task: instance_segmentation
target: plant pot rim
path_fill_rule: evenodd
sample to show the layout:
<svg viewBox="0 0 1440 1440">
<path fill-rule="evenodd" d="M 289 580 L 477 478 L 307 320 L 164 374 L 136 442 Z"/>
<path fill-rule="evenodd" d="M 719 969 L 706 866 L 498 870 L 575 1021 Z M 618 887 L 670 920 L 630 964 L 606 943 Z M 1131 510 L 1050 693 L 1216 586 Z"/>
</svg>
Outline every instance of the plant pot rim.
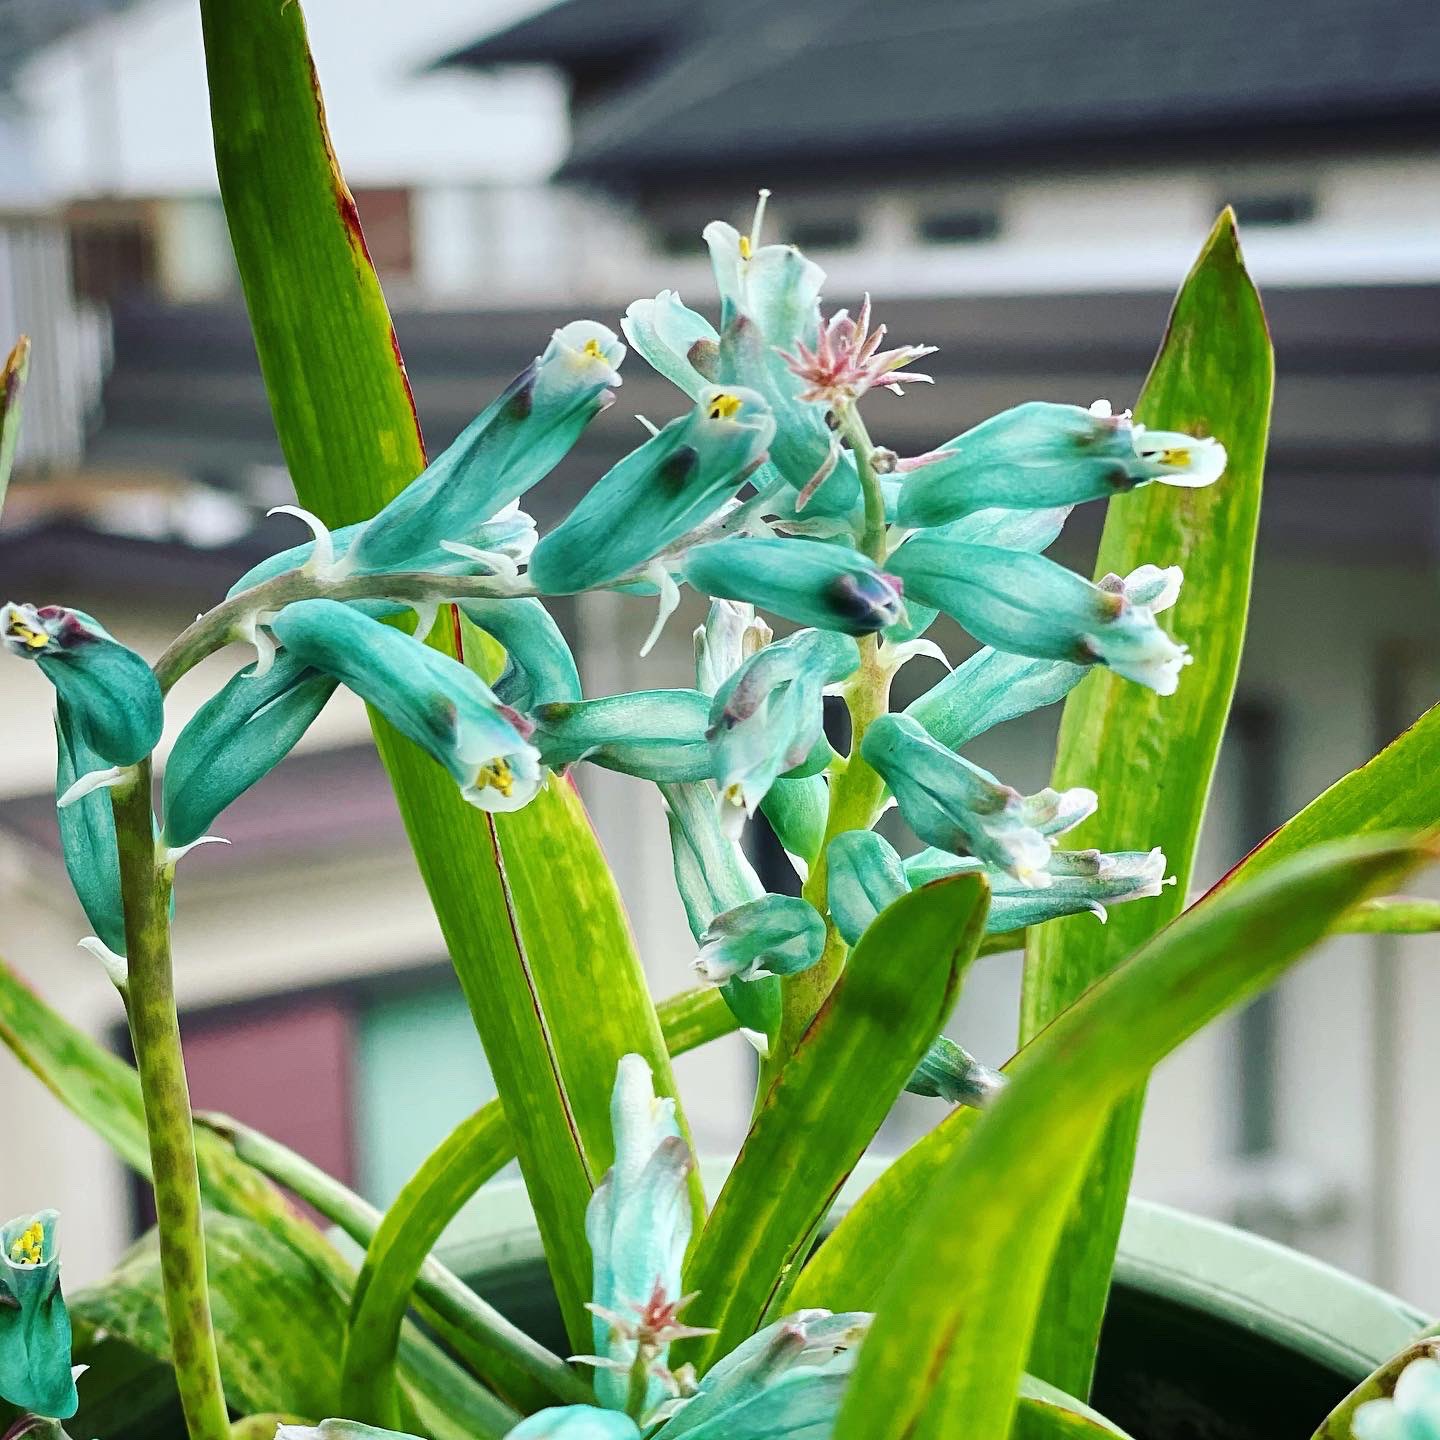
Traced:
<svg viewBox="0 0 1440 1440">
<path fill-rule="evenodd" d="M 1354 1276 L 1283 1245 L 1214 1220 L 1132 1197 L 1127 1208 L 1115 1271 L 1115 1285 L 1221 1320 L 1240 1332 L 1281 1347 L 1355 1384 L 1411 1341 L 1431 1320 L 1417 1308 Z M 497 1275 L 516 1272 L 544 1261 L 544 1255 L 524 1184 L 517 1178 L 490 1182 L 459 1215 L 439 1248 L 438 1257 L 458 1273 Z M 843 1215 L 884 1168 L 887 1160 L 866 1156 L 839 1193 L 831 1217 Z M 707 1194 L 716 1196 L 732 1161 L 712 1155 L 701 1160 L 701 1170 Z"/>
</svg>

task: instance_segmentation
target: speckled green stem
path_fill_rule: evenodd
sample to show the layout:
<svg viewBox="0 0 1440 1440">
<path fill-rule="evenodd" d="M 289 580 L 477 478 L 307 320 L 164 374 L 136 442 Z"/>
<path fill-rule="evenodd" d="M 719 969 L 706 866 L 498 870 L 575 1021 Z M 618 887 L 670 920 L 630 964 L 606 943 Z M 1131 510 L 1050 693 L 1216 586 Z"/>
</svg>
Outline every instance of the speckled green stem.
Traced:
<svg viewBox="0 0 1440 1440">
<path fill-rule="evenodd" d="M 157 865 L 151 803 L 151 767 L 148 760 L 134 769 L 133 778 L 112 790 L 124 904 L 128 973 L 127 1008 L 143 1099 L 152 1164 L 164 1297 L 176 1380 L 190 1440 L 229 1440 L 230 1431 L 210 1310 L 194 1134 L 175 1003 L 169 932 L 170 875 Z"/>
<path fill-rule="evenodd" d="M 883 657 L 879 637 L 870 634 L 859 641 L 861 664 L 844 691 L 851 722 L 850 753 L 831 770 L 829 810 L 823 843 L 801 893 L 827 920 L 826 944 L 818 964 L 784 981 L 782 1022 L 776 1052 L 766 1065 L 766 1079 L 791 1053 L 843 970 L 848 947 L 828 917 L 828 847 L 833 837 L 846 831 L 871 828 L 884 795 L 884 781 L 860 755 L 860 744 L 869 725 L 888 710 L 891 672 Z M 863 490 L 865 524 L 860 546 L 875 562 L 884 564 L 886 540 L 884 501 L 872 459 L 875 447 L 853 404 L 839 414 L 840 433 L 854 455 Z"/>
</svg>

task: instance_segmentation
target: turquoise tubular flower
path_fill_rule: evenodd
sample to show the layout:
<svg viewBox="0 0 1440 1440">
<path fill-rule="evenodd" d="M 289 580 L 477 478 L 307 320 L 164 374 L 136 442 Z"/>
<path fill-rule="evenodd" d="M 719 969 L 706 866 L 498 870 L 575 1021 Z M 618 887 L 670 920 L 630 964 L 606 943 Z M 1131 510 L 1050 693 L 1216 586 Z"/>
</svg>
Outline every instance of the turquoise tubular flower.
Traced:
<svg viewBox="0 0 1440 1440">
<path fill-rule="evenodd" d="M 98 940 L 113 956 L 122 957 L 127 953 L 114 812 L 108 790 L 98 788 L 56 810 L 63 857 L 73 889 Z M 103 760 L 88 747 L 63 699 L 58 699 L 55 720 L 57 743 L 56 797 L 63 797 L 80 777 L 105 768 Z"/>
<path fill-rule="evenodd" d="M 898 523 L 908 528 L 938 526 L 987 507 L 1039 508 L 1105 498 L 1154 481 L 1186 487 L 1206 486 L 1219 478 L 1225 466 L 1225 449 L 1215 441 L 1134 426 L 1128 414 L 1114 415 L 1102 401 L 1092 408 L 1028 401 L 989 419 L 930 454 L 909 462 L 897 510 Z"/>
<path fill-rule="evenodd" d="M 541 784 L 540 754 L 520 733 L 521 717 L 504 707 L 479 677 L 457 661 L 346 605 L 326 600 L 307 600 L 284 607 L 269 626 L 296 664 L 307 665 L 340 681 L 384 714 L 389 722 L 443 765 L 459 783 L 463 798 L 480 809 L 512 812 L 532 799 Z"/>
<path fill-rule="evenodd" d="M 905 713 L 922 724 L 931 735 L 949 748 L 958 749 L 993 726 L 1062 700 L 1085 676 L 1088 667 L 1065 661 L 1038 660 L 986 647 L 977 652 L 907 707 Z M 1177 566 L 1165 570 L 1144 565 L 1123 579 L 1108 575 L 1101 583 L 1102 588 L 1118 588 L 1129 602 L 1147 606 L 1153 615 L 1174 603 L 1182 579 Z"/>
<path fill-rule="evenodd" d="M 502 508 L 494 517 L 474 524 L 459 535 L 441 539 L 457 541 L 460 549 L 449 549 L 444 542 L 425 552 L 400 555 L 394 565 L 376 565 L 362 573 L 417 570 L 444 575 L 494 574 L 527 560 L 535 545 L 536 532 L 533 518 L 513 504 Z M 285 550 L 255 565 L 230 587 L 228 594 L 233 597 L 279 575 L 298 570 L 313 558 L 316 544 L 313 540 Z M 371 522 L 365 521 L 334 529 L 329 533 L 337 571 L 356 574 L 367 557 L 354 551 L 355 541 Z"/>
<path fill-rule="evenodd" d="M 263 676 L 251 665 L 237 674 L 196 712 L 178 737 L 167 762 L 163 778 L 162 843 L 168 848 L 182 848 L 201 838 L 223 810 L 271 770 L 291 751 L 331 698 L 339 681 L 282 651 Z"/>
<path fill-rule="evenodd" d="M 365 525 L 346 558 L 347 567 L 362 573 L 433 568 L 424 560 L 444 552 L 445 541 L 476 545 L 475 530 L 549 474 L 574 445 L 588 424 L 613 398 L 610 388 L 620 383 L 618 368 L 626 350 L 609 328 L 591 321 L 574 321 L 556 331 L 543 353 L 414 481 Z"/>
<path fill-rule="evenodd" d="M 1059 793 L 1050 788 L 1026 797 L 938 743 L 914 720 L 904 715 L 884 715 L 869 726 L 862 744 L 862 755 L 886 781 L 894 795 L 902 816 L 922 841 L 955 854 L 967 853 L 1039 889 L 1050 883 L 1047 867 L 1052 851 L 1051 837 L 1076 824 L 1095 809 L 1094 792 L 1078 788 Z"/>
<path fill-rule="evenodd" d="M 954 543 L 943 536 L 921 533 L 902 545 L 886 563 L 913 597 L 943 609 L 985 644 L 1013 653 L 1083 665 L 1101 663 L 1165 696 L 1175 692 L 1180 669 L 1191 660 L 1186 647 L 1173 641 L 1155 622 L 1155 608 L 1130 600 L 1117 579 L 1112 587 L 1092 584 L 1043 556 L 992 547 Z"/>
<path fill-rule="evenodd" d="M 803 778 L 781 778 L 770 788 L 761 804 L 761 810 L 785 851 L 812 865 L 823 843 L 829 808 L 829 794 L 827 781 L 822 774 Z"/>
<path fill-rule="evenodd" d="M 714 1366 L 701 1381 L 697 1396 L 683 1403 L 657 1435 L 665 1440 L 823 1440 L 830 1436 L 871 1317 L 864 1313 L 829 1314 L 824 1311 L 802 1311 L 765 1328 Z"/>
<path fill-rule="evenodd" d="M 543 703 L 576 701 L 582 698 L 581 682 L 574 657 L 557 624 L 539 601 L 532 598 L 509 598 L 501 600 L 480 599 L 460 601 L 457 606 L 467 619 L 495 639 L 506 651 L 506 666 L 492 688 L 502 703 L 524 714 Z"/>
<path fill-rule="evenodd" d="M 715 797 L 708 784 L 661 784 L 660 790 L 665 805 L 675 881 L 694 940 L 702 942 L 716 916 L 766 894 L 762 885 L 738 843 L 723 833 L 719 822 Z M 721 985 L 721 994 L 743 1028 L 750 1032 L 756 1046 L 768 1049 L 780 1022 L 779 980 L 730 981 Z"/>
<path fill-rule="evenodd" d="M 1430 1358 L 1419 1358 L 1409 1364 L 1401 1374 L 1391 1397 L 1368 1401 L 1358 1406 L 1350 1422 L 1354 1440 L 1436 1440 L 1440 1435 L 1440 1363 Z"/>
<path fill-rule="evenodd" d="M 588 1203 L 585 1230 L 592 1250 L 594 1333 L 597 1399 L 608 1409 L 625 1411 L 632 1370 L 638 1362 L 651 1374 L 644 1410 L 647 1414 L 666 1398 L 665 1387 L 652 1370 L 664 1366 L 671 1340 L 697 1332 L 677 1321 L 676 1313 L 683 1301 L 680 1273 L 693 1226 L 686 1181 L 694 1160 L 678 1130 L 673 1099 L 655 1097 L 651 1072 L 643 1058 L 631 1053 L 620 1060 L 610 1108 L 616 1160 Z"/>
<path fill-rule="evenodd" d="M 663 784 L 710 779 L 713 761 L 705 735 L 710 707 L 710 698 L 693 689 L 643 691 L 579 701 L 542 704 L 532 713 L 536 728 L 533 737 L 546 766 L 559 770 L 581 761 Z"/>
<path fill-rule="evenodd" d="M 676 291 L 664 290 L 652 299 L 638 299 L 628 307 L 620 328 L 632 347 L 658 372 L 694 400 L 698 399 L 702 390 L 716 380 L 719 335 L 707 319 L 684 305 Z"/>
<path fill-rule="evenodd" d="M 1026 510 L 987 508 L 940 527 L 935 532 L 955 542 L 1036 553 L 1043 552 L 1058 538 L 1074 507 L 1066 505 Z"/>
<path fill-rule="evenodd" d="M 107 766 L 125 767 L 137 764 L 153 751 L 163 727 L 163 701 L 158 683 L 144 659 L 115 640 L 96 620 L 81 611 L 54 606 L 37 607 L 13 603 L 0 606 L 0 641 L 10 653 L 37 663 L 68 708 L 70 721 L 85 744 Z"/>
<path fill-rule="evenodd" d="M 709 596 L 749 602 L 799 624 L 858 636 L 878 632 L 900 621 L 905 613 L 901 584 L 859 552 L 846 546 L 806 540 L 739 537 L 697 545 L 682 558 L 679 571 L 694 588 Z"/>
<path fill-rule="evenodd" d="M 776 428 L 767 402 L 752 389 L 706 386 L 690 414 L 671 422 L 615 466 L 592 487 L 563 523 L 538 543 L 529 563 L 528 579 L 541 594 L 568 594 L 599 586 L 633 572 L 712 518 L 763 460 Z"/>
<path fill-rule="evenodd" d="M 638 1440 L 642 1432 L 628 1415 L 591 1406 L 578 1405 L 551 1408 L 536 1413 L 508 1432 L 505 1440 Z"/>
<path fill-rule="evenodd" d="M 828 903 L 831 919 L 847 944 L 855 945 L 878 914 L 911 889 L 901 857 L 884 838 L 874 832 L 857 830 L 841 833 L 832 840 L 828 849 Z"/>
<path fill-rule="evenodd" d="M 780 775 L 803 768 L 817 750 L 820 769 L 829 763 L 829 746 L 824 743 L 822 690 L 847 678 L 859 665 L 859 649 L 851 637 L 831 631 L 804 630 L 759 650 L 723 683 L 712 700 L 707 735 L 714 759 L 714 773 L 726 803 L 751 816 Z"/>
<path fill-rule="evenodd" d="M 42 1416 L 65 1419 L 75 1414 L 79 1404 L 72 1373 L 71 1326 L 61 1291 L 59 1254 L 56 1239 L 57 1212 L 49 1210 L 16 1219 L 0 1228 L 0 1399 Z"/>
<path fill-rule="evenodd" d="M 705 981 L 717 985 L 799 973 L 813 966 L 820 959 L 825 943 L 825 922 L 818 912 L 802 898 L 767 893 L 716 916 L 705 932 L 694 968 Z"/>
<path fill-rule="evenodd" d="M 1073 914 L 1091 913 L 1103 922 L 1107 916 L 1107 905 L 1156 896 L 1175 879 L 1165 879 L 1167 861 L 1163 851 L 1157 848 L 1147 852 L 1053 851 L 1046 866 L 1048 883 L 1040 887 L 1023 883 L 1002 872 L 986 870 L 992 894 L 986 925 L 987 933 L 1005 933 Z M 904 861 L 904 871 L 912 888 L 950 874 L 982 868 L 972 859 L 965 859 L 932 847 Z"/>
<path fill-rule="evenodd" d="M 908 1093 L 944 1100 L 951 1104 L 983 1109 L 1005 1087 L 1005 1077 L 976 1059 L 956 1043 L 943 1036 L 933 1042 L 905 1087 Z"/>
</svg>

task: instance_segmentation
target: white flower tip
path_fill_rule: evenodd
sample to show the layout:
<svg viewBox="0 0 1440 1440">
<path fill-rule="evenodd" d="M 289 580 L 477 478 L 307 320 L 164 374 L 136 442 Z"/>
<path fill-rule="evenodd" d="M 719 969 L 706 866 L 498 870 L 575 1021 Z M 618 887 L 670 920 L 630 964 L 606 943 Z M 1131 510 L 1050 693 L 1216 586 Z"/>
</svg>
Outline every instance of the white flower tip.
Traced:
<svg viewBox="0 0 1440 1440">
<path fill-rule="evenodd" d="M 117 954 L 108 948 L 97 936 L 87 936 L 78 941 L 78 948 L 82 949 L 99 961 L 107 977 L 117 990 L 124 991 L 128 983 L 128 963 L 125 957 Z"/>
<path fill-rule="evenodd" d="M 740 1033 L 756 1052 L 761 1059 L 768 1058 L 770 1051 L 769 1038 L 762 1032 L 742 1027 Z"/>
<path fill-rule="evenodd" d="M 57 809 L 64 809 L 97 790 L 113 788 L 123 783 L 133 772 L 133 767 L 111 767 L 91 772 L 76 779 L 57 800 Z"/>
<path fill-rule="evenodd" d="M 178 847 L 159 847 L 158 859 L 162 865 L 170 867 L 176 864 L 193 850 L 206 844 L 217 844 L 230 845 L 231 841 L 224 837 L 212 835 L 204 835 L 189 843 Z"/>
<path fill-rule="evenodd" d="M 267 511 L 267 518 L 280 514 L 287 514 L 301 520 L 311 531 L 314 538 L 314 548 L 310 557 L 301 568 L 306 574 L 327 575 L 333 568 L 335 559 L 333 538 L 329 529 L 322 520 L 311 511 L 296 505 L 279 505 Z"/>
<path fill-rule="evenodd" d="M 659 604 L 657 618 L 639 652 L 641 658 L 648 657 L 661 636 L 667 621 L 680 604 L 679 586 L 661 561 L 657 559 L 646 568 L 645 577 L 655 581 L 659 589 Z"/>
</svg>

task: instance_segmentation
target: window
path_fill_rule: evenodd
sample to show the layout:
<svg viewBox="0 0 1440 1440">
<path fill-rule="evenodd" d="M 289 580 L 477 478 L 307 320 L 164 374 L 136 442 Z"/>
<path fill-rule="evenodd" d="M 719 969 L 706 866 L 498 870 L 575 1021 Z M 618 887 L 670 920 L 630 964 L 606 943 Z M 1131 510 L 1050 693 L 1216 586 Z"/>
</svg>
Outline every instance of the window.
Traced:
<svg viewBox="0 0 1440 1440">
<path fill-rule="evenodd" d="M 1234 196 L 1230 202 L 1240 223 L 1249 226 L 1287 226 L 1304 224 L 1314 219 L 1317 205 L 1313 194 L 1299 191 L 1255 191 Z"/>
<path fill-rule="evenodd" d="M 963 207 L 929 212 L 920 217 L 917 228 L 920 237 L 926 244 L 967 244 L 984 242 L 995 239 L 1000 229 L 999 217 L 995 210 L 983 207 Z"/>
<path fill-rule="evenodd" d="M 354 196 L 370 257 L 382 279 L 408 279 L 414 275 L 414 245 L 411 192 L 403 188 L 356 189 Z"/>
<path fill-rule="evenodd" d="M 805 218 L 787 222 L 783 225 L 784 239 L 805 251 L 820 251 L 852 248 L 858 244 L 860 237 L 860 227 L 856 218 L 845 216 Z"/>
</svg>

